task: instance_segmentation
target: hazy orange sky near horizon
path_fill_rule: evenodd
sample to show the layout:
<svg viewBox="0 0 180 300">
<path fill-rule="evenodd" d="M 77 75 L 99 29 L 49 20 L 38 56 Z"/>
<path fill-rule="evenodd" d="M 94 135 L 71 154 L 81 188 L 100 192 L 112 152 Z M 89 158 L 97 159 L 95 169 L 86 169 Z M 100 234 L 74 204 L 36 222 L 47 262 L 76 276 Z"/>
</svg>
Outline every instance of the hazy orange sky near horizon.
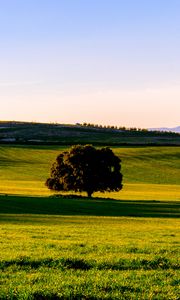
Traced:
<svg viewBox="0 0 180 300">
<path fill-rule="evenodd" d="M 145 127 L 174 127 L 180 125 L 180 17 L 180 2 L 175 0 L 170 1 L 152 0 L 149 4 L 142 0 L 133 1 L 109 0 L 88 1 L 76 0 L 66 0 L 38 1 L 9 0 L 1 3 L 0 18 L 0 106 L 0 120 L 54 122 L 70 124 L 86 122 L 105 125 Z"/>
</svg>

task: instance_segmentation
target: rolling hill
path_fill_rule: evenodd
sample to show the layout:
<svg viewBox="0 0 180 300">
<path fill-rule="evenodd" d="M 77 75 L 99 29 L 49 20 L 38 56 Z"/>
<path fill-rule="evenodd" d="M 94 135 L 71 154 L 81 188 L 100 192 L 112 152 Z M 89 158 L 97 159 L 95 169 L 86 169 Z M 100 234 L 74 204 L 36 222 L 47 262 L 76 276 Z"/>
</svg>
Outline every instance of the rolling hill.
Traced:
<svg viewBox="0 0 180 300">
<path fill-rule="evenodd" d="M 82 144 L 105 145 L 168 145 L 180 145 L 180 134 L 171 132 L 149 131 L 145 129 L 135 129 L 137 128 L 127 129 L 123 127 L 118 129 L 113 126 L 109 127 L 104 127 L 96 125 L 83 125 L 79 124 L 75 125 L 59 124 L 38 123 L 18 122 L 10 122 L 0 121 L 0 143 L 3 144 L 30 144 L 63 145 Z"/>
</svg>

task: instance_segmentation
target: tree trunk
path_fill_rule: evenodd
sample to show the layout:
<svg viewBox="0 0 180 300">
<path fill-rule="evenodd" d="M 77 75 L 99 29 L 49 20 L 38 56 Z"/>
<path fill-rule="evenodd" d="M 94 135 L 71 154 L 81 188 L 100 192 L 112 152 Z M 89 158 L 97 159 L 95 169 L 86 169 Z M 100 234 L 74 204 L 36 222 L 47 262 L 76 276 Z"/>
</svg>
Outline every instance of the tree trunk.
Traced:
<svg viewBox="0 0 180 300">
<path fill-rule="evenodd" d="M 87 191 L 88 198 L 89 197 L 91 197 L 93 192 L 91 191 Z"/>
</svg>

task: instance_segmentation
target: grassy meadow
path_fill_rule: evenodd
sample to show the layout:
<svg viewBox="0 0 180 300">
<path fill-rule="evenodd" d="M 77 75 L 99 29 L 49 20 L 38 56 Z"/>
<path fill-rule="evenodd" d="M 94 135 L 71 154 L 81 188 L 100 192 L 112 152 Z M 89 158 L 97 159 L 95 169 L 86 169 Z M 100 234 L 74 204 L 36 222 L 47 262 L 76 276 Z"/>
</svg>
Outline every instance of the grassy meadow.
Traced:
<svg viewBox="0 0 180 300">
<path fill-rule="evenodd" d="M 118 193 L 106 193 L 104 194 L 96 193 L 95 196 L 111 197 L 116 199 L 139 200 L 180 200 L 180 147 L 112 147 L 113 151 L 122 159 L 122 164 L 123 182 L 124 186 L 123 190 Z M 59 152 L 67 149 L 67 147 L 49 146 L 11 146 L 5 145 L 0 147 L 0 193 L 27 195 L 50 195 L 53 193 L 47 189 L 44 184 L 45 181 L 49 175 L 50 169 L 51 166 Z"/>
<path fill-rule="evenodd" d="M 48 146 L 11 146 L 5 145 L 0 147 L 0 295 L 0 299 L 123 299 L 180 299 L 180 210 L 180 147 L 114 147 L 114 152 L 121 157 L 124 189 L 117 193 L 95 194 L 93 199 L 89 199 L 83 196 L 77 197 L 72 194 L 68 196 L 56 195 L 46 189 L 44 182 L 48 176 L 51 165 L 58 153 L 66 147 Z"/>
<path fill-rule="evenodd" d="M 0 299 L 179 299 L 179 257 L 179 227 L 180 223 L 178 219 L 155 218 L 107 217 L 28 215 L 7 215 L 3 214 L 0 220 L 1 229 L 0 234 L 0 265 L 1 271 L 0 280 L 1 284 L 0 293 Z"/>
</svg>

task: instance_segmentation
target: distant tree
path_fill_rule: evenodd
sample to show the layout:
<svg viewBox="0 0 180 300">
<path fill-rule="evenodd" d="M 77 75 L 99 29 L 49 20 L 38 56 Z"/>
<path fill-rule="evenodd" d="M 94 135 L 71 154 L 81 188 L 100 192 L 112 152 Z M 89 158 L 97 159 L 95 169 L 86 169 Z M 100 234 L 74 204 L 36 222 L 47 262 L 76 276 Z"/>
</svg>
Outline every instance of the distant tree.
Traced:
<svg viewBox="0 0 180 300">
<path fill-rule="evenodd" d="M 128 129 L 124 126 L 120 126 L 119 129 L 120 130 L 124 131 Z"/>
<path fill-rule="evenodd" d="M 114 191 L 118 191 L 122 189 L 122 175 L 120 172 L 121 167 L 120 163 L 122 161 L 115 155 L 111 149 L 107 147 L 101 149 L 97 149 L 92 146 L 88 145 L 84 146 L 77 145 L 72 147 L 69 151 L 65 151 L 58 155 L 54 164 L 52 165 L 50 178 L 46 179 L 46 185 L 49 189 L 59 191 L 71 191 L 80 192 L 85 191 L 90 198 L 94 192 L 98 191 L 102 192 L 107 191 L 109 192 Z"/>
</svg>

